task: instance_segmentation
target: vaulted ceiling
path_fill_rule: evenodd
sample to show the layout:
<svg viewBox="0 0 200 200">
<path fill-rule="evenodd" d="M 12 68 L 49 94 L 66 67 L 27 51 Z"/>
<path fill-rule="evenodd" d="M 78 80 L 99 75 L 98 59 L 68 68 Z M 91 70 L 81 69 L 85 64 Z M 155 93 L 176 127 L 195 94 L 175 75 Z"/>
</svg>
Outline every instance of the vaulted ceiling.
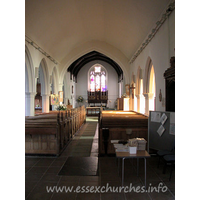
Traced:
<svg viewBox="0 0 200 200">
<path fill-rule="evenodd" d="M 122 53 L 129 61 L 137 50 L 147 35 L 155 25 L 157 21 L 165 10 L 170 2 L 170 0 L 25 0 L 25 34 L 29 37 L 38 45 L 59 62 L 60 62 L 74 49 L 78 46 L 91 41 L 95 41 L 107 43 L 122 52 Z"/>
</svg>

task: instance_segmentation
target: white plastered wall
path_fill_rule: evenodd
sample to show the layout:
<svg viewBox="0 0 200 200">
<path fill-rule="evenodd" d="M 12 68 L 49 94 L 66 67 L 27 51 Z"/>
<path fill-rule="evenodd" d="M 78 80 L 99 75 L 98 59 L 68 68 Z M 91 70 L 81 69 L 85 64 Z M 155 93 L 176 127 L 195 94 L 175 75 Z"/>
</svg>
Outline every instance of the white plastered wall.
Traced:
<svg viewBox="0 0 200 200">
<path fill-rule="evenodd" d="M 130 68 L 130 76 L 132 73 L 137 76 L 137 71 L 139 66 L 141 68 L 144 75 L 147 67 L 148 61 L 150 59 L 152 60 L 155 72 L 156 90 L 156 110 L 163 111 L 165 111 L 165 80 L 163 75 L 166 69 L 170 67 L 170 58 L 175 55 L 175 50 L 174 52 L 175 46 L 175 12 L 173 11 L 171 15 L 169 17 L 164 23 L 157 33 L 151 41 L 136 59 L 131 65 Z M 159 92 L 161 88 L 162 96 L 162 100 L 160 103 L 159 98 Z M 144 80 L 144 83 L 146 83 L 146 80 Z M 146 77 L 143 75 L 143 79 L 144 78 Z M 137 79 L 136 82 L 137 84 Z"/>
</svg>

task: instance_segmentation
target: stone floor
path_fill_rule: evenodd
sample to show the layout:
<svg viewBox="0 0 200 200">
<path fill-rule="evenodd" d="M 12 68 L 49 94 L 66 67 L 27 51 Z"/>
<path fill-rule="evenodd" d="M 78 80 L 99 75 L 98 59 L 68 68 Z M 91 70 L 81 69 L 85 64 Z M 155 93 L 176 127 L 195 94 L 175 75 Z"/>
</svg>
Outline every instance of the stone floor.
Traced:
<svg viewBox="0 0 200 200">
<path fill-rule="evenodd" d="M 98 148 L 97 119 L 93 118 L 87 118 L 87 122 L 81 128 L 67 147 L 59 157 L 25 157 L 25 196 L 27 200 L 59 200 L 73 199 L 78 200 L 78 199 L 111 200 L 113 199 L 118 200 L 140 199 L 161 200 L 168 200 L 175 199 L 175 176 L 173 170 L 171 181 L 169 181 L 169 175 L 170 171 L 168 167 L 165 175 L 162 173 L 163 167 L 163 163 L 157 168 L 158 157 L 153 156 L 147 160 L 147 192 L 144 192 L 143 186 L 144 186 L 144 165 L 143 160 L 140 160 L 140 165 L 139 176 L 136 175 L 136 160 L 125 160 L 125 178 L 124 186 L 126 189 L 120 191 L 121 187 L 121 175 L 115 157 L 98 157 Z M 59 175 L 59 173 L 65 164 L 69 157 L 73 157 L 73 163 L 75 157 L 81 157 L 81 161 L 84 158 L 94 157 L 98 159 L 98 175 L 92 176 L 67 174 L 69 175 Z M 72 189 L 72 191 L 67 192 L 66 189 Z M 79 166 L 78 159 L 77 160 L 77 166 Z"/>
</svg>

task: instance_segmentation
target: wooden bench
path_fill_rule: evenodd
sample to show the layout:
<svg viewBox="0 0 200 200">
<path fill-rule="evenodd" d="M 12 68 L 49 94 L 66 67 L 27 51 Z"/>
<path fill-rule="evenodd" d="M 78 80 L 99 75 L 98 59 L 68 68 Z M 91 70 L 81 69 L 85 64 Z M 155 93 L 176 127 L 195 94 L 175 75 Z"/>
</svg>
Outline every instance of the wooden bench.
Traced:
<svg viewBox="0 0 200 200">
<path fill-rule="evenodd" d="M 99 155 L 108 154 L 114 154 L 115 150 L 112 144 L 111 145 L 111 140 L 128 140 L 129 138 L 133 138 L 137 137 L 144 138 L 148 143 L 148 117 L 139 113 L 135 112 L 115 111 L 102 111 L 99 116 Z"/>
<path fill-rule="evenodd" d="M 25 124 L 25 153 L 28 154 L 48 154 L 59 155 L 62 148 L 61 135 L 61 124 L 59 120 L 57 118 L 53 119 L 43 119 L 39 118 L 41 119 L 26 119 Z"/>
<path fill-rule="evenodd" d="M 66 124 L 65 117 L 65 112 L 61 111 L 62 112 L 54 111 L 53 112 L 47 113 L 31 117 L 26 117 L 26 122 L 28 119 L 30 123 L 30 120 L 36 121 L 41 120 L 39 121 L 44 120 L 57 120 L 55 119 L 59 120 L 60 127 L 61 131 L 60 130 L 61 144 L 61 148 L 63 148 L 68 140 Z"/>
<path fill-rule="evenodd" d="M 48 154 L 59 155 L 72 138 L 74 135 L 85 121 L 85 109 L 83 105 L 82 107 L 74 109 L 68 109 L 65 111 L 52 111 L 48 113 L 43 113 L 33 116 L 25 117 L 25 154 Z"/>
<path fill-rule="evenodd" d="M 86 107 L 86 115 L 89 116 L 99 116 L 99 114 L 102 110 L 102 107 Z"/>
</svg>

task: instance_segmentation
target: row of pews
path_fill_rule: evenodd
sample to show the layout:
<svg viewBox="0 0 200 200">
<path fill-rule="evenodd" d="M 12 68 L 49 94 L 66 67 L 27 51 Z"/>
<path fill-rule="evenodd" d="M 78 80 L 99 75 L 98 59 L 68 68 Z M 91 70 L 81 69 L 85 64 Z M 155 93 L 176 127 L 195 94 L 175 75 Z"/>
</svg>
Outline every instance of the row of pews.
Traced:
<svg viewBox="0 0 200 200">
<path fill-rule="evenodd" d="M 68 109 L 65 111 L 51 111 L 48 113 L 42 113 L 35 116 L 31 116 L 25 117 L 25 154 L 33 154 L 35 155 L 42 154 L 54 155 L 59 156 L 64 149 L 73 137 L 75 133 L 79 130 L 82 125 L 86 120 L 86 113 L 85 108 L 86 107 L 82 106 L 74 109 Z"/>
<path fill-rule="evenodd" d="M 139 113 L 132 111 L 127 112 L 125 111 L 102 111 L 99 116 L 99 154 L 100 156 L 106 154 L 112 154 L 116 153 L 114 147 L 110 140 L 117 140 L 126 141 L 129 139 L 138 137 L 140 138 L 144 138 L 148 143 L 148 117 L 140 113 Z"/>
</svg>

